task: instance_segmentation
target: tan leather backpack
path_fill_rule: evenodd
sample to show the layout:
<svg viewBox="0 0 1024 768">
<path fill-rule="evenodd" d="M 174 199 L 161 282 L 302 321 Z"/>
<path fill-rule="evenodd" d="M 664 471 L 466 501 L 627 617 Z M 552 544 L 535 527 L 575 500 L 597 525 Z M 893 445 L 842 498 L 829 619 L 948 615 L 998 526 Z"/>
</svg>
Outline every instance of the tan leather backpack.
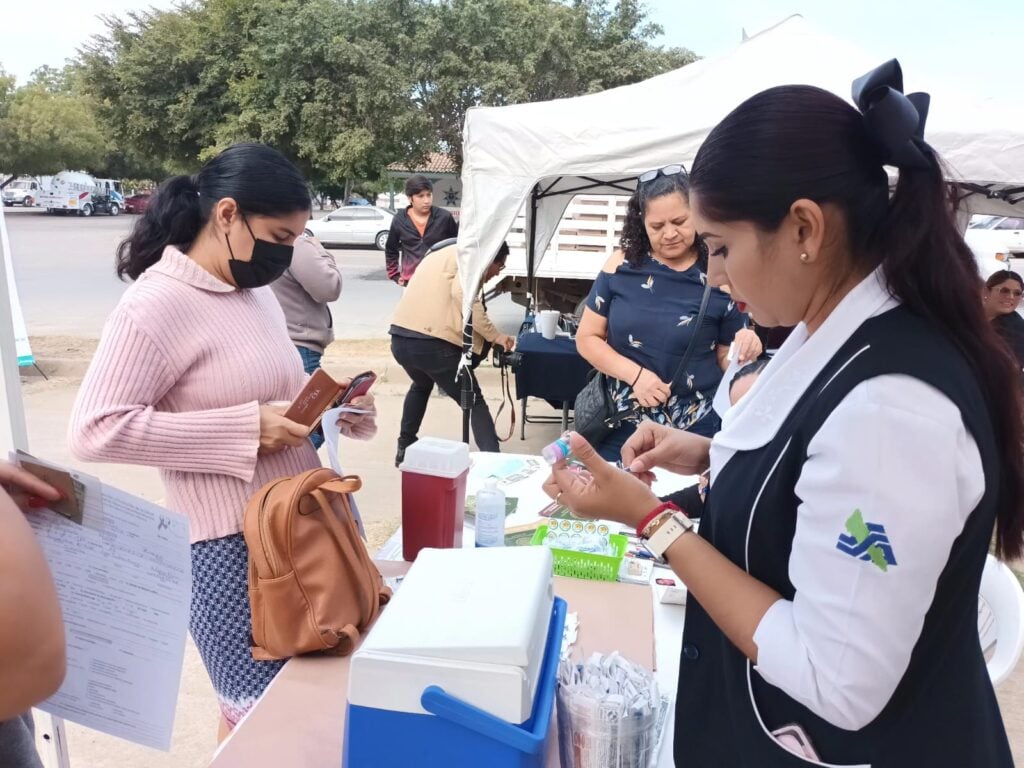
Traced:
<svg viewBox="0 0 1024 768">
<path fill-rule="evenodd" d="M 245 511 L 243 530 L 249 553 L 248 586 L 252 617 L 252 656 L 258 660 L 281 659 L 313 651 L 346 656 L 354 650 L 360 635 L 372 622 L 392 595 L 365 548 L 351 510 L 348 495 L 360 489 L 362 480 L 354 476 L 340 477 L 330 469 L 321 468 L 268 483 L 250 499 Z"/>
</svg>

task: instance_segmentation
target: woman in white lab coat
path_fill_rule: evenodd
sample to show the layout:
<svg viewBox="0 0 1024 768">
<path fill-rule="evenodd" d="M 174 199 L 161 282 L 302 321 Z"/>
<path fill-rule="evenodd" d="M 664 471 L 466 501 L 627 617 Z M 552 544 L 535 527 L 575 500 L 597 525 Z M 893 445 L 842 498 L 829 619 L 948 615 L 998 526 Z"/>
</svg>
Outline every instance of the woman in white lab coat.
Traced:
<svg viewBox="0 0 1024 768">
<path fill-rule="evenodd" d="M 804 85 L 773 88 L 747 100 L 712 131 L 693 162 L 691 206 L 711 255 L 709 278 L 724 283 L 767 324 L 798 326 L 742 402 L 729 412 L 714 441 L 646 423 L 626 445 L 622 456 L 633 474 L 614 470 L 575 435 L 572 450 L 592 470 L 589 482 L 557 465 L 547 490 L 578 513 L 635 525 L 654 553 L 663 555 L 689 589 L 677 701 L 675 758 L 678 765 L 795 768 L 799 766 L 1011 766 L 1012 758 L 977 636 L 977 589 L 994 527 L 998 554 L 1014 558 L 1022 552 L 1022 420 L 1015 367 L 1002 352 L 981 307 L 978 270 L 955 225 L 939 159 L 922 138 L 928 97 L 903 94 L 900 68 L 894 60 L 853 83 L 857 110 L 830 93 Z M 684 515 L 661 504 L 639 476 L 659 466 L 690 475 L 711 466 L 711 488 L 698 535 Z M 899 183 L 890 198 L 885 165 L 899 168 Z"/>
</svg>

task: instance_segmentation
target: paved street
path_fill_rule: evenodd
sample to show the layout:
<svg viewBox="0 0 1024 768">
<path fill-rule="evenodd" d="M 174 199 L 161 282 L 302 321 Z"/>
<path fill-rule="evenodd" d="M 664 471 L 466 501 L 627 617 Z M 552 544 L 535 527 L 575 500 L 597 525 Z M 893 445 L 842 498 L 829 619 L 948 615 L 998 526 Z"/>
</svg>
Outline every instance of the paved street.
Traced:
<svg viewBox="0 0 1024 768">
<path fill-rule="evenodd" d="M 106 318 L 127 286 L 118 280 L 114 271 L 115 253 L 118 243 L 125 238 L 138 217 L 129 215 L 83 218 L 48 215 L 40 209 L 4 208 L 10 238 L 16 282 L 30 336 L 73 336 L 97 338 Z M 338 339 L 369 339 L 386 337 L 391 315 L 401 291 L 385 278 L 383 251 L 349 248 L 333 250 L 343 273 L 344 285 L 340 299 L 331 305 Z M 504 297 L 491 306 L 492 319 L 505 331 L 515 332 L 523 315 L 522 309 Z"/>
</svg>

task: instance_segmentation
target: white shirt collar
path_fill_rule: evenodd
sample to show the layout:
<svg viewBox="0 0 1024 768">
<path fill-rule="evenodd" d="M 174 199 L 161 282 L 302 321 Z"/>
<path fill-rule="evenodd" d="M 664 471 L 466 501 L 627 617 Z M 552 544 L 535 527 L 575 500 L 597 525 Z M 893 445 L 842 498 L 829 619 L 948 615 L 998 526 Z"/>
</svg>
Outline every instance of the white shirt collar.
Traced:
<svg viewBox="0 0 1024 768">
<path fill-rule="evenodd" d="M 851 290 L 813 335 L 809 335 L 805 323 L 797 326 L 761 374 L 746 396 L 725 414 L 721 431 L 715 437 L 712 447 L 713 464 L 723 463 L 735 452 L 760 448 L 772 440 L 795 405 L 823 368 L 857 329 L 868 319 L 898 306 L 900 302 L 891 295 L 886 285 L 883 271 L 879 268 Z"/>
</svg>

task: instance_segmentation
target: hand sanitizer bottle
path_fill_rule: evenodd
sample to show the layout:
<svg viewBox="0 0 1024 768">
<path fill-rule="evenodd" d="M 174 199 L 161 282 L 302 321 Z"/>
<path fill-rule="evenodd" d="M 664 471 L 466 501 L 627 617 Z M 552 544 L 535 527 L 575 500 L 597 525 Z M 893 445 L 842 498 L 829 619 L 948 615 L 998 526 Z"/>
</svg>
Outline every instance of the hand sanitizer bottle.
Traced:
<svg viewBox="0 0 1024 768">
<path fill-rule="evenodd" d="M 485 481 L 484 488 L 477 493 L 476 500 L 476 514 L 475 537 L 477 547 L 504 546 L 505 519 L 506 499 L 504 492 L 498 487 L 498 479 L 492 476 Z"/>
</svg>

